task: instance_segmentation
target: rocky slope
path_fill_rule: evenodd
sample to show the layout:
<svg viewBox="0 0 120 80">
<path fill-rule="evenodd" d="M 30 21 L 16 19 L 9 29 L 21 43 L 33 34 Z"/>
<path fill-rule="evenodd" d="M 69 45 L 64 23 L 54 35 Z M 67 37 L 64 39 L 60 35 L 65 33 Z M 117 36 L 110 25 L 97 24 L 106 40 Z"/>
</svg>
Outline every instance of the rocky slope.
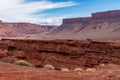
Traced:
<svg viewBox="0 0 120 80">
<path fill-rule="evenodd" d="M 20 34 L 15 31 L 12 27 L 13 26 L 6 27 L 8 26 L 4 26 L 4 24 L 1 20 L 0 23 L 0 37 L 13 37 L 20 36 Z"/>
<path fill-rule="evenodd" d="M 0 61 L 3 61 L 1 62 L 0 63 L 0 80 L 34 80 L 32 79 L 41 80 L 88 80 L 120 80 L 120 53 L 119 55 L 120 49 L 120 42 L 107 42 L 89 41 L 67 40 L 24 40 L 12 39 L 14 40 L 8 39 L 2 39 L 0 42 Z M 28 67 L 30 68 L 18 66 L 10 64 L 7 63 L 12 63 L 13 63 L 17 60 L 22 60 L 20 59 L 25 60 L 34 65 L 36 67 Z M 52 64 L 55 68 L 55 70 L 51 70 L 43 69 L 46 64 Z M 59 70 L 63 68 L 67 68 L 71 71 L 64 72 Z M 75 68 L 79 68 L 84 69 L 81 71 L 74 71 Z M 34 68 L 37 67 L 38 69 Z M 5 62 L 7 62 L 6 63 L 2 63 Z"/>
<path fill-rule="evenodd" d="M 100 64 L 105 63 L 103 64 L 113 63 L 111 64 L 116 64 L 120 65 L 120 53 L 119 55 L 120 49 L 120 42 L 104 42 L 90 41 L 86 41 L 68 40 L 31 40 L 8 40 L 10 39 L 6 40 L 6 39 L 0 41 L 0 61 L 12 63 L 17 60 L 19 59 L 23 59 L 31 63 L 35 66 L 38 67 L 42 67 L 47 64 L 51 64 L 54 65 L 57 70 L 58 70 L 65 67 L 66 68 L 68 68 L 72 70 L 75 68 L 80 67 L 84 68 L 93 67 Z M 25 45 L 27 46 L 24 46 Z"/>
<path fill-rule="evenodd" d="M 18 37 L 31 36 L 32 34 L 32 36 L 36 35 L 34 36 L 44 34 L 50 32 L 56 28 L 58 27 L 56 26 L 54 26 L 50 25 L 52 26 L 43 25 L 28 23 L 3 23 L 1 20 L 0 23 L 0 37 Z"/>
<path fill-rule="evenodd" d="M 57 28 L 51 33 L 53 34 L 67 34 L 76 32 L 78 30 L 82 30 L 87 23 L 88 23 L 91 18 L 87 17 L 83 18 L 77 18 L 67 19 L 63 19 L 63 24 Z"/>
<path fill-rule="evenodd" d="M 65 37 L 71 38 L 70 37 L 74 38 L 78 39 L 76 38 L 81 39 L 89 38 L 98 39 L 96 38 L 100 39 L 102 38 L 113 39 L 117 39 L 119 37 L 120 33 L 120 10 L 116 10 L 112 11 L 108 11 L 104 12 L 93 13 L 91 17 L 76 18 L 68 19 L 63 19 L 63 24 L 55 30 L 49 34 L 56 34 L 54 35 L 58 34 L 62 35 L 63 38 L 63 34 Z M 66 36 L 65 36 L 66 34 L 70 34 Z"/>
<path fill-rule="evenodd" d="M 45 29 L 44 30 L 48 33 L 52 31 L 58 27 L 59 26 L 51 25 L 44 25 L 40 26 Z"/>
<path fill-rule="evenodd" d="M 42 34 L 49 31 L 53 29 L 53 27 L 50 27 L 49 29 L 47 28 L 46 30 L 46 26 L 42 26 L 37 24 L 27 23 L 3 23 L 1 20 L 0 22 L 0 37 L 22 37 L 32 35 Z"/>
<path fill-rule="evenodd" d="M 45 31 L 40 25 L 28 23 L 4 23 L 4 26 L 10 28 L 8 27 L 12 27 L 16 32 L 23 34 L 38 34 L 46 32 Z"/>
</svg>

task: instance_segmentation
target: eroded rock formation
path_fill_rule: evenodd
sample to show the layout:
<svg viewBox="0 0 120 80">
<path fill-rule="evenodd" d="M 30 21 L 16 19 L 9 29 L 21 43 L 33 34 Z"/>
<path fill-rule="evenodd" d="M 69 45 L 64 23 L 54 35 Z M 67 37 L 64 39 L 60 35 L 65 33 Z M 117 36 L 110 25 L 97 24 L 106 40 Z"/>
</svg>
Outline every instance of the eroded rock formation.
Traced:
<svg viewBox="0 0 120 80">
<path fill-rule="evenodd" d="M 116 18 L 120 18 L 120 10 L 114 10 L 112 11 L 101 12 L 93 13 L 92 15 L 92 19 L 111 19 L 112 17 L 112 19 Z"/>
<path fill-rule="evenodd" d="M 110 39 L 114 39 L 116 38 L 117 40 L 120 34 L 120 10 L 115 10 L 113 11 L 109 11 L 103 12 L 93 13 L 91 17 L 85 18 L 87 17 L 83 18 L 85 17 L 81 18 L 77 18 L 63 19 L 63 24 L 53 31 L 54 32 L 49 33 L 54 35 L 59 34 L 61 35 L 62 34 L 61 38 L 62 37 L 64 36 L 62 35 L 66 36 L 64 35 L 68 35 L 65 37 L 71 39 L 71 37 L 77 39 L 84 39 L 89 38 L 98 39 L 102 39 L 106 38 Z"/>
<path fill-rule="evenodd" d="M 11 26 L 16 32 L 24 34 L 38 34 L 46 32 L 45 31 L 40 25 L 28 23 L 4 23 L 4 27 L 5 26 L 9 28 Z"/>
<path fill-rule="evenodd" d="M 105 64 L 111 63 L 114 64 L 119 64 L 120 66 L 120 53 L 119 55 L 120 49 L 120 43 L 118 42 L 104 42 L 90 41 L 86 41 L 68 40 L 31 40 L 3 40 L 1 41 L 0 42 L 0 47 L 1 51 L 0 56 L 0 61 L 6 62 L 10 62 L 11 63 L 17 60 L 18 59 L 22 59 L 26 60 L 31 63 L 35 66 L 38 67 L 42 67 L 47 64 L 52 64 L 57 69 L 66 68 L 73 69 L 79 67 L 85 68 L 89 67 L 93 67 L 100 64 L 104 63 Z"/>
<path fill-rule="evenodd" d="M 89 17 L 85 17 L 81 18 L 75 18 L 67 19 L 63 19 L 63 24 L 68 24 L 81 23 L 87 23 L 92 19 Z"/>
</svg>

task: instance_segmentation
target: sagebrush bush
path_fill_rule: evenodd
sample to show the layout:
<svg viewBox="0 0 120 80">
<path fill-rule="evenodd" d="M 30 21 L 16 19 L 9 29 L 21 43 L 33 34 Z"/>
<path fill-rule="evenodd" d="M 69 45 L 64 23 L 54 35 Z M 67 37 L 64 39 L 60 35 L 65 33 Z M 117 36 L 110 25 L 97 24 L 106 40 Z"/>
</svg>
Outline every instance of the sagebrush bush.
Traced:
<svg viewBox="0 0 120 80">
<path fill-rule="evenodd" d="M 48 64 L 43 67 L 46 69 L 51 70 L 55 70 L 55 67 L 53 66 L 54 65 Z"/>
<path fill-rule="evenodd" d="M 69 72 L 70 70 L 67 68 L 62 68 L 61 71 L 65 72 Z"/>
<path fill-rule="evenodd" d="M 31 66 L 33 65 L 28 62 L 24 60 L 18 60 L 14 62 L 14 64 L 24 66 L 33 67 Z"/>
<path fill-rule="evenodd" d="M 83 69 L 81 68 L 75 68 L 74 71 L 79 72 L 79 71 L 83 71 Z"/>
<path fill-rule="evenodd" d="M 94 68 L 87 68 L 86 71 L 95 72 L 97 70 Z"/>
</svg>

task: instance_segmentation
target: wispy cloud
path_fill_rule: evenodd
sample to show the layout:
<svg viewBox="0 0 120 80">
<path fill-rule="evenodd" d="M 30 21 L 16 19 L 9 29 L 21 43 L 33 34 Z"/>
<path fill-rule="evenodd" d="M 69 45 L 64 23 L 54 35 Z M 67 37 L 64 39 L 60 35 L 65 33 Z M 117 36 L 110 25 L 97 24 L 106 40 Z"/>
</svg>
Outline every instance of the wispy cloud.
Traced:
<svg viewBox="0 0 120 80">
<path fill-rule="evenodd" d="M 42 0 L 35 2 L 25 3 L 24 4 L 25 0 L 4 0 L 0 1 L 0 19 L 4 20 L 2 21 L 15 22 L 39 22 L 49 24 L 54 24 L 52 23 L 57 22 L 58 25 L 60 23 L 60 19 L 58 18 L 41 18 L 39 17 L 46 14 L 42 14 L 40 13 L 39 16 L 38 16 L 33 13 L 40 12 L 45 11 L 45 10 L 57 8 L 62 8 L 66 7 L 73 6 L 77 5 L 77 3 L 71 1 L 65 2 L 59 2 L 55 3 L 48 0 Z"/>
</svg>

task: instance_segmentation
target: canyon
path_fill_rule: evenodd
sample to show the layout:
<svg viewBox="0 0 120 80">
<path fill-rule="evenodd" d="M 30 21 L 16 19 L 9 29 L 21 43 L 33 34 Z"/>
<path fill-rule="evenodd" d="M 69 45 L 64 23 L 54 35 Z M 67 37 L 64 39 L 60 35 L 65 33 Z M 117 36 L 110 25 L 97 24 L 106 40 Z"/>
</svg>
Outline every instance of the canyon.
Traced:
<svg viewBox="0 0 120 80">
<path fill-rule="evenodd" d="M 2 39 L 0 42 L 1 56 L 0 61 L 12 63 L 16 61 L 18 58 L 18 60 L 21 59 L 25 60 L 31 63 L 35 66 L 38 67 L 42 67 L 46 64 L 50 64 L 54 65 L 57 70 L 59 70 L 64 67 L 71 69 L 73 69 L 77 67 L 87 68 L 90 67 L 94 67 L 103 63 L 107 64 L 112 63 L 110 64 L 115 64 L 120 65 L 120 56 L 119 58 L 120 47 L 119 42 L 107 42 L 89 41 L 85 40 L 81 41 L 77 40 L 22 40 L 12 39 L 14 40 L 8 39 Z M 25 45 L 27 46 L 22 46 Z"/>
<path fill-rule="evenodd" d="M 120 40 L 120 10 L 111 10 L 113 11 L 108 11 L 102 12 L 92 13 L 91 17 L 70 18 L 64 19 L 63 18 L 63 22 L 60 26 L 48 25 L 44 25 L 29 23 L 21 22 L 11 23 L 0 21 L 0 72 L 0 80 L 35 80 L 88 80 L 120 80 Z M 15 65 L 15 62 L 19 60 L 23 60 L 26 61 L 32 65 L 31 67 L 27 67 L 18 65 Z M 54 66 L 54 70 L 49 70 L 44 68 L 48 64 Z M 77 68 L 79 68 L 83 70 L 81 71 L 73 71 Z M 67 71 L 63 71 L 60 69 L 64 69 L 64 68 L 69 70 Z"/>
<path fill-rule="evenodd" d="M 78 40 L 32 40 L 14 39 L 4 39 L 0 40 L 0 72 L 1 70 L 0 75 L 1 75 L 0 79 L 8 80 L 18 80 L 18 78 L 21 80 L 31 80 L 35 79 L 44 80 L 51 80 L 49 79 L 56 80 L 62 80 L 60 79 L 67 80 L 81 80 L 79 79 L 86 80 L 119 80 L 120 78 L 120 53 L 119 55 L 120 49 L 120 42 L 98 42 L 100 41 Z M 27 67 L 16 65 L 13 63 L 18 60 L 24 60 L 32 64 L 34 66 L 32 67 Z M 55 70 L 50 70 L 44 69 L 44 67 L 46 64 L 50 64 L 54 66 L 55 68 Z M 82 68 L 83 70 L 84 71 L 79 71 L 77 72 L 73 70 L 76 68 Z M 66 72 L 60 71 L 62 68 L 66 68 L 70 70 Z M 88 71 L 87 70 L 88 68 L 92 68 L 96 70 Z M 16 76 L 14 75 L 17 74 Z"/>
</svg>

